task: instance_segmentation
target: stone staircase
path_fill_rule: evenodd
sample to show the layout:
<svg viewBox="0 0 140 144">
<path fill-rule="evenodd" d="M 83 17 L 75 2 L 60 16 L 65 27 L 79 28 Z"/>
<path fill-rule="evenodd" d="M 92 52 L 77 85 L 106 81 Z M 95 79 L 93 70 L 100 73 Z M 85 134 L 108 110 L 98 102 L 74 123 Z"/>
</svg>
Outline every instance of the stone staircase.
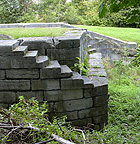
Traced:
<svg viewBox="0 0 140 144">
<path fill-rule="evenodd" d="M 107 93 L 107 83 L 102 82 L 103 78 L 101 77 L 89 77 L 82 76 L 78 73 L 73 71 L 66 65 L 60 65 L 57 60 L 51 60 L 46 56 L 42 56 L 38 55 L 38 50 L 28 50 L 28 46 L 20 46 L 18 40 L 12 40 L 10 41 L 0 41 L 0 106 L 8 107 L 12 104 L 18 102 L 18 96 L 23 95 L 27 99 L 34 97 L 42 104 L 44 100 L 48 102 L 48 109 L 50 113 L 50 117 L 53 116 L 61 116 L 66 115 L 68 121 L 70 121 L 75 125 L 81 126 L 86 125 L 89 123 L 93 123 L 101 129 L 107 122 L 107 102 L 108 98 Z M 95 55 L 91 54 L 90 57 L 91 57 L 90 61 L 95 61 Z"/>
</svg>

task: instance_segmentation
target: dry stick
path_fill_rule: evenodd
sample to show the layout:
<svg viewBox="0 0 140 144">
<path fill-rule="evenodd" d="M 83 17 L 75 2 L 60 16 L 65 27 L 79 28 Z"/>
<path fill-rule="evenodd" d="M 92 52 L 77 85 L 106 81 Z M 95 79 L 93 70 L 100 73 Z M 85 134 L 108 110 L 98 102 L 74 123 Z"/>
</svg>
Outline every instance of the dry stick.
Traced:
<svg viewBox="0 0 140 144">
<path fill-rule="evenodd" d="M 34 131 L 38 132 L 41 130 L 38 128 L 29 126 L 23 127 L 25 126 L 0 126 L 0 128 L 7 129 L 14 129 L 15 131 L 16 127 L 18 129 L 23 129 L 36 130 Z M 62 144 L 74 144 L 74 143 L 69 141 L 62 138 L 57 135 L 53 134 L 51 134 L 51 138 L 58 142 Z M 49 134 L 49 132 L 46 133 Z"/>
<path fill-rule="evenodd" d="M 84 144 L 85 144 L 86 139 L 84 133 L 81 129 L 75 129 L 75 128 L 72 130 L 79 132 L 81 132 L 84 139 Z"/>
</svg>

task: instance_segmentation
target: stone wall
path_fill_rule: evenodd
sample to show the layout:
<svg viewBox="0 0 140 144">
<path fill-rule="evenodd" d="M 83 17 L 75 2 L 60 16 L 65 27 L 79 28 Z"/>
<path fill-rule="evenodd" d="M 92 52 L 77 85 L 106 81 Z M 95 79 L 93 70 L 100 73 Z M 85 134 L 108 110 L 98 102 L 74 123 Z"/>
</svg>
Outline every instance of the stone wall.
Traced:
<svg viewBox="0 0 140 144">
<path fill-rule="evenodd" d="M 85 126 L 89 123 L 93 123 L 95 128 L 100 129 L 107 124 L 108 116 L 108 87 L 106 75 L 102 62 L 101 55 L 98 53 L 93 53 L 89 54 L 90 69 L 88 73 L 88 77 L 82 76 L 78 72 L 74 72 L 69 68 L 78 60 L 74 57 L 80 57 L 82 61 L 84 57 L 87 53 L 87 40 L 86 31 L 72 31 L 67 33 L 67 37 L 62 37 L 50 38 L 46 37 L 42 38 L 21 38 L 18 40 L 0 40 L 0 106 L 7 107 L 14 103 L 18 102 L 18 96 L 23 95 L 27 99 L 34 97 L 41 103 L 44 101 L 48 101 L 48 106 L 50 118 L 53 116 L 59 116 L 66 115 L 68 121 L 71 121 L 73 125 L 81 126 Z M 83 51 L 85 52 L 83 55 Z"/>
</svg>

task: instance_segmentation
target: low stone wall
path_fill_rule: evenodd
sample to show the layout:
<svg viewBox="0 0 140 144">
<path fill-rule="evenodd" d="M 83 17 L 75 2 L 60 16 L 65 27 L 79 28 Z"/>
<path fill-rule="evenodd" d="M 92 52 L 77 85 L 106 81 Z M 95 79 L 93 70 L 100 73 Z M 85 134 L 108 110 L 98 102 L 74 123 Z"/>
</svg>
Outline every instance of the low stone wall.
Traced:
<svg viewBox="0 0 140 144">
<path fill-rule="evenodd" d="M 78 73 L 71 70 L 67 65 L 69 65 L 68 61 L 70 61 L 70 65 L 73 64 L 71 58 L 79 57 L 80 55 L 81 61 L 87 53 L 82 54 L 83 50 L 87 51 L 87 37 L 85 31 L 74 33 L 70 32 L 67 38 L 62 37 L 58 37 L 54 39 L 45 37 L 46 38 L 31 38 L 27 39 L 25 38 L 17 40 L 0 40 L 0 106 L 8 107 L 12 104 L 18 102 L 18 96 L 23 95 L 27 99 L 34 97 L 41 103 L 44 101 L 48 101 L 48 106 L 50 118 L 55 115 L 59 116 L 66 115 L 68 121 L 71 121 L 73 125 L 81 126 L 85 126 L 89 123 L 93 123 L 95 125 L 94 128 L 100 129 L 107 124 L 108 116 L 107 111 L 108 113 L 108 86 L 107 81 L 106 74 L 103 67 L 101 58 L 99 54 L 90 54 L 89 58 L 89 62 L 91 66 L 88 75 L 88 77 L 82 76 Z M 52 50 L 49 54 L 48 50 Z M 61 60 L 61 56 L 64 58 Z M 96 66 L 100 65 L 100 68 Z M 49 59 L 48 54 L 50 57 Z"/>
</svg>

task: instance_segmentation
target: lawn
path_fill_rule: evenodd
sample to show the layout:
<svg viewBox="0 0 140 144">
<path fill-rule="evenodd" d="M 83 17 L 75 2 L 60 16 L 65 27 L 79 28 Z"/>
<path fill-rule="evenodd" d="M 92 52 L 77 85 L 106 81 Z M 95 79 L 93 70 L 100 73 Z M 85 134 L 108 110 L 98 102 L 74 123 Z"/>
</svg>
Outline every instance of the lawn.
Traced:
<svg viewBox="0 0 140 144">
<path fill-rule="evenodd" d="M 11 36 L 15 39 L 17 39 L 21 37 L 40 37 L 47 36 L 54 37 L 62 35 L 64 33 L 70 29 L 64 28 L 1 28 L 0 30 L 0 34 L 10 35 Z"/>
<path fill-rule="evenodd" d="M 90 31 L 97 32 L 97 33 L 101 33 L 101 34 L 113 37 L 126 41 L 135 42 L 137 42 L 138 45 L 140 45 L 140 29 L 136 28 L 126 28 L 110 27 L 106 27 L 92 26 L 76 25 L 74 26 L 82 28 L 86 28 Z"/>
</svg>

